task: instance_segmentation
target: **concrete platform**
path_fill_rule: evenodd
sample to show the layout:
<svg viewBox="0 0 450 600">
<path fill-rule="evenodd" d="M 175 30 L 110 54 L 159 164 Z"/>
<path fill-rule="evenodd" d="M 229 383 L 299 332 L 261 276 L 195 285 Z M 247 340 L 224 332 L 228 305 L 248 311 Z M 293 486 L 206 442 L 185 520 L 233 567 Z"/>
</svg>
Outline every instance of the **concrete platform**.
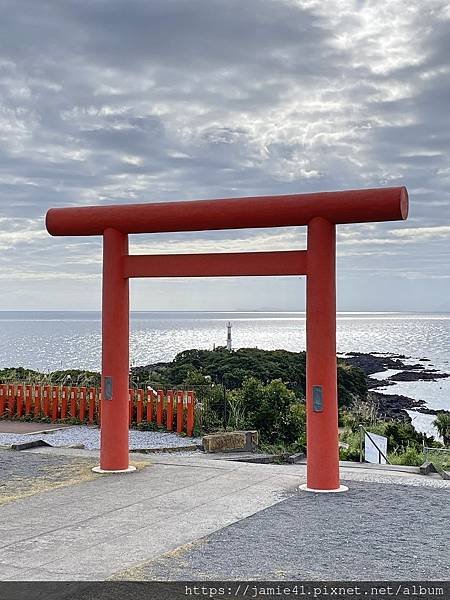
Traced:
<svg viewBox="0 0 450 600">
<path fill-rule="evenodd" d="M 349 493 L 324 495 L 299 492 L 297 487 L 306 480 L 304 465 L 261 465 L 170 454 L 130 456 L 132 461 L 142 461 L 139 472 L 128 474 L 83 476 L 97 460 L 97 453 L 84 450 L 36 449 L 29 452 L 0 451 L 0 460 L 12 460 L 11 470 L 21 467 L 24 474 L 38 462 L 58 460 L 60 469 L 64 469 L 64 460 L 79 468 L 79 474 L 65 481 L 64 487 L 39 489 L 26 497 L 11 500 L 0 507 L 0 526 L 1 580 L 46 580 L 163 579 L 198 578 L 203 579 L 268 578 L 294 579 L 304 577 L 329 578 L 331 561 L 335 562 L 334 574 L 360 580 L 363 563 L 367 574 L 390 575 L 394 579 L 409 568 L 411 576 L 425 572 L 412 567 L 424 564 L 434 576 L 448 563 L 448 550 L 443 534 L 449 517 L 448 506 L 450 483 L 402 471 L 384 472 L 371 469 L 343 468 L 342 479 L 350 488 Z"/>
<path fill-rule="evenodd" d="M 447 579 L 450 565 L 450 551 L 443 531 L 450 519 L 449 490 L 438 490 L 425 487 L 410 487 L 394 484 L 365 483 L 352 481 L 348 492 L 340 494 L 293 494 L 281 502 L 183 547 L 116 575 L 115 579 L 140 581 L 175 580 L 301 581 L 308 580 L 388 580 L 432 580 Z"/>
<path fill-rule="evenodd" d="M 281 501 L 287 493 L 295 493 L 296 488 L 303 479 L 299 474 L 262 470 L 254 465 L 176 457 L 171 456 L 158 459 L 134 474 L 99 475 L 94 479 L 43 492 L 5 504 L 0 509 L 1 551 L 0 580 L 100 580 L 200 538 Z M 36 453 L 23 452 L 14 456 L 36 460 Z"/>
</svg>

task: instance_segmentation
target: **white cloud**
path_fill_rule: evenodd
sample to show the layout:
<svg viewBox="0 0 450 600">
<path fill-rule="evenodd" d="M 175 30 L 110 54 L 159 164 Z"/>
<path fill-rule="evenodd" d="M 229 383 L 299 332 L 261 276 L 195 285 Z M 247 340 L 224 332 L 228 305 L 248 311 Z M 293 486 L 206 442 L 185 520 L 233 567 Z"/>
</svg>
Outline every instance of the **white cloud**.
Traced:
<svg viewBox="0 0 450 600">
<path fill-rule="evenodd" d="M 382 294 L 399 306 L 410 299 L 411 291 L 391 293 L 387 276 L 408 272 L 406 260 L 417 265 L 418 283 L 428 277 L 430 305 L 441 304 L 445 274 L 437 273 L 436 256 L 447 257 L 450 213 L 448 146 L 450 91 L 448 86 L 450 13 L 444 0 L 398 0 L 389 3 L 372 0 L 267 0 L 230 0 L 159 1 L 130 3 L 116 0 L 113 8 L 106 2 L 55 3 L 50 1 L 7 0 L 2 8 L 2 57 L 0 64 L 0 269 L 9 276 L 16 271 L 41 280 L 48 277 L 49 295 L 59 280 L 99 277 L 102 240 L 51 239 L 43 229 L 45 211 L 52 206 L 121 203 L 301 192 L 407 184 L 412 202 L 408 223 L 354 225 L 338 227 L 338 254 L 347 273 L 360 273 L 360 286 L 371 303 L 370 279 L 376 271 Z M 155 236 L 132 240 L 132 250 L 142 253 L 203 252 L 305 248 L 304 230 L 268 232 L 231 232 L 185 236 Z M 238 287 L 219 301 L 240 304 Z M 340 296 L 343 302 L 354 295 L 344 288 Z M 78 296 L 81 305 L 86 289 L 80 284 Z M 374 270 L 377 264 L 389 263 L 385 270 Z M 8 307 L 9 297 L 2 297 L 3 306 Z M 70 297 L 78 294 L 71 286 Z"/>
<path fill-rule="evenodd" d="M 411 238 L 411 241 L 441 239 L 448 239 L 450 242 L 450 225 L 448 226 L 422 227 L 397 229 L 392 230 L 391 234 L 400 238 Z"/>
</svg>

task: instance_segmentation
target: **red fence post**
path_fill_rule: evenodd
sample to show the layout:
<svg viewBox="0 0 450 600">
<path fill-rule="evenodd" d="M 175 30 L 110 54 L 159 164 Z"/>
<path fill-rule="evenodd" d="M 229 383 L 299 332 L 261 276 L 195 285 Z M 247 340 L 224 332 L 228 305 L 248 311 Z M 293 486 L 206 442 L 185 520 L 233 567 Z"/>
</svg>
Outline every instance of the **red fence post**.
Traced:
<svg viewBox="0 0 450 600">
<path fill-rule="evenodd" d="M 0 417 L 2 417 L 5 411 L 5 406 L 7 395 L 7 388 L 6 384 L 0 384 Z"/>
<path fill-rule="evenodd" d="M 23 394 L 24 392 L 23 385 L 21 384 L 17 386 L 17 415 L 20 419 L 21 418 L 23 414 L 23 407 L 24 409 L 23 402 Z"/>
<path fill-rule="evenodd" d="M 177 433 L 181 433 L 183 430 L 183 405 L 184 393 L 181 389 L 177 393 L 177 407 L 176 420 L 177 430 L 176 428 Z"/>
<path fill-rule="evenodd" d="M 15 408 L 15 394 L 14 385 L 12 384 L 8 384 L 7 388 L 8 408 L 8 414 L 9 418 L 12 418 Z"/>
<path fill-rule="evenodd" d="M 51 416 L 50 415 L 50 392 L 51 388 L 49 385 L 45 385 L 43 389 L 43 414 L 47 417 Z"/>
<path fill-rule="evenodd" d="M 70 417 L 75 420 L 77 413 L 77 402 L 78 388 L 73 386 L 70 390 Z"/>
<path fill-rule="evenodd" d="M 146 422 L 151 423 L 153 419 L 153 390 L 151 389 L 147 389 L 147 395 L 146 416 Z"/>
<path fill-rule="evenodd" d="M 168 389 L 167 394 L 167 416 L 166 427 L 168 431 L 172 431 L 173 429 L 173 391 Z"/>
<path fill-rule="evenodd" d="M 194 423 L 194 400 L 195 396 L 193 391 L 189 391 L 187 394 L 187 425 L 186 429 L 187 431 L 187 435 L 191 437 L 193 435 Z"/>
<path fill-rule="evenodd" d="M 143 418 L 143 408 L 144 390 L 142 389 L 138 389 L 137 392 L 137 398 L 136 419 L 136 423 L 138 424 L 142 422 Z"/>
<path fill-rule="evenodd" d="M 80 389 L 79 412 L 79 420 L 83 423 L 85 419 L 86 405 L 86 387 L 81 387 Z"/>
<path fill-rule="evenodd" d="M 132 424 L 134 415 L 134 389 L 130 387 L 129 392 L 129 409 L 128 413 L 129 419 L 129 427 Z"/>
<path fill-rule="evenodd" d="M 60 390 L 59 386 L 53 386 L 51 392 L 51 418 L 53 422 L 57 421 L 57 420 L 59 416 L 59 390 Z"/>
<path fill-rule="evenodd" d="M 66 419 L 67 415 L 68 401 L 69 389 L 66 385 L 62 387 L 61 396 L 61 419 Z"/>
<path fill-rule="evenodd" d="M 156 417 L 156 421 L 158 426 L 162 426 L 163 424 L 163 398 L 164 394 L 163 390 L 158 390 L 157 393 L 157 398 Z"/>
<path fill-rule="evenodd" d="M 100 387 L 97 391 L 97 423 L 101 428 L 102 410 L 102 392 Z"/>
<path fill-rule="evenodd" d="M 32 386 L 30 385 L 26 385 L 25 388 L 25 414 L 28 415 L 31 413 L 32 399 Z"/>
<path fill-rule="evenodd" d="M 95 403 L 96 389 L 91 387 L 89 390 L 88 394 L 89 398 L 89 414 L 88 419 L 90 424 L 93 424 L 95 419 Z"/>
<path fill-rule="evenodd" d="M 42 395 L 41 386 L 39 385 L 35 385 L 34 388 L 34 416 L 36 417 L 40 415 L 42 410 Z"/>
</svg>

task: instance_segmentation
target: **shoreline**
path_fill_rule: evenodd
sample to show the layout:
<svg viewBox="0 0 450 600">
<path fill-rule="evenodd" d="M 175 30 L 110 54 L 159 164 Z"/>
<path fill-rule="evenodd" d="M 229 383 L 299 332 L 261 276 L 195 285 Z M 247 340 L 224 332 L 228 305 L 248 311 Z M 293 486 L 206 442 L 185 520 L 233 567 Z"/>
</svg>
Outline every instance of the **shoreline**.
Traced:
<svg viewBox="0 0 450 600">
<path fill-rule="evenodd" d="M 411 423 L 412 419 L 407 411 L 411 410 L 423 414 L 435 416 L 442 412 L 450 414 L 450 410 L 429 408 L 425 400 L 412 398 L 405 395 L 376 390 L 380 388 L 387 388 L 401 382 L 435 382 L 442 379 L 450 378 L 450 375 L 432 367 L 430 358 L 413 359 L 417 362 L 411 364 L 404 361 L 412 361 L 411 357 L 402 354 L 373 352 L 373 353 L 350 352 L 339 356 L 351 365 L 359 367 L 365 374 L 369 393 L 376 402 L 381 415 L 386 418 L 400 419 Z M 385 372 L 388 377 L 382 377 Z"/>
</svg>

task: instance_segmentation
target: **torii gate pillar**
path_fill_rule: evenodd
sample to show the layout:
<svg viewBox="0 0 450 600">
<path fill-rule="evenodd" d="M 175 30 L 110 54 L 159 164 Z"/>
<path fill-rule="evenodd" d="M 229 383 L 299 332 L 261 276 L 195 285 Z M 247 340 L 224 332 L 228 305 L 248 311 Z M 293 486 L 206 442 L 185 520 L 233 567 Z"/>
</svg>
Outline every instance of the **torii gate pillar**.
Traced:
<svg viewBox="0 0 450 600">
<path fill-rule="evenodd" d="M 124 256 L 128 256 L 128 235 L 112 228 L 106 228 L 103 234 L 102 322 L 102 386 L 101 409 L 101 436 L 100 467 L 94 469 L 98 472 L 125 472 L 135 470 L 129 463 L 129 402 L 128 398 L 129 380 L 129 279 L 125 277 L 123 267 Z"/>
<path fill-rule="evenodd" d="M 306 391 L 307 413 L 307 485 L 302 489 L 321 491 L 327 490 L 340 491 L 347 489 L 339 484 L 338 416 L 337 389 L 336 336 L 336 283 L 335 268 L 336 242 L 335 225 L 320 217 L 315 217 L 308 223 L 307 238 L 307 254 L 306 339 Z"/>
</svg>

